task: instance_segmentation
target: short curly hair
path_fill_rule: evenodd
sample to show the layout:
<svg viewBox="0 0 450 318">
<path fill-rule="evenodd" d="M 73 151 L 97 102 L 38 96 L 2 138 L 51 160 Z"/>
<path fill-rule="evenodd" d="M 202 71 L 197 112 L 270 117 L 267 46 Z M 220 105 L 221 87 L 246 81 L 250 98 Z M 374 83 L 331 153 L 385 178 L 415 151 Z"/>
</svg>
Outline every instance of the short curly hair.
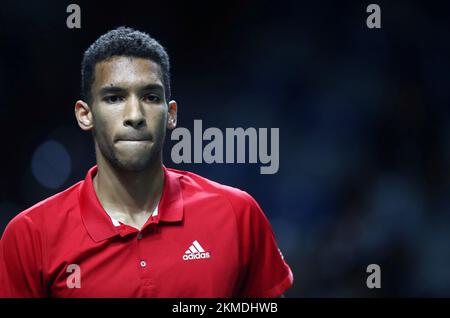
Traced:
<svg viewBox="0 0 450 318">
<path fill-rule="evenodd" d="M 114 56 L 122 56 L 146 58 L 151 60 L 160 66 L 162 73 L 162 81 L 164 86 L 166 102 L 170 100 L 171 91 L 170 84 L 170 66 L 168 54 L 162 45 L 157 41 L 146 33 L 130 28 L 122 26 L 106 33 L 99 37 L 84 53 L 81 68 L 81 94 L 83 99 L 88 102 L 91 102 L 91 87 L 95 79 L 95 65 L 100 62 L 108 59 Z"/>
</svg>

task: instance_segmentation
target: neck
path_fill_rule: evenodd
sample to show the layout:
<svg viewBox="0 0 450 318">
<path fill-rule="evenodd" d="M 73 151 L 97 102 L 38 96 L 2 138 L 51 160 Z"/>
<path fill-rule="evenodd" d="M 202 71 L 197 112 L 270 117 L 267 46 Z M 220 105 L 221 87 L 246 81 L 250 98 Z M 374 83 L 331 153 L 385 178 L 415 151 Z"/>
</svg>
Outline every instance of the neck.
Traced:
<svg viewBox="0 0 450 318">
<path fill-rule="evenodd" d="M 164 181 L 164 175 L 161 158 L 143 171 L 136 172 L 119 169 L 111 165 L 101 154 L 97 156 L 97 173 L 93 179 L 93 184 L 98 198 L 103 207 L 110 215 L 118 214 L 130 216 L 149 213 L 155 209 L 162 193 Z"/>
</svg>

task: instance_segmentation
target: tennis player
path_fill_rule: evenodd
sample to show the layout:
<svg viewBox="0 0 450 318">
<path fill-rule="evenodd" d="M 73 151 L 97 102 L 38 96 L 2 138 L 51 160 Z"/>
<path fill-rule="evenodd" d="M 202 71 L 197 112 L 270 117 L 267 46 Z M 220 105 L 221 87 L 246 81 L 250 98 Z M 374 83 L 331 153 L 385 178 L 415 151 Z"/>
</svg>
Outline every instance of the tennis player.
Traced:
<svg viewBox="0 0 450 318">
<path fill-rule="evenodd" d="M 242 297 L 280 297 L 293 284 L 293 275 L 277 246 L 271 226 L 257 202 L 246 192 L 214 182 L 193 173 L 167 168 L 163 165 L 162 152 L 166 129 L 173 129 L 177 122 L 177 103 L 171 100 L 169 58 L 164 48 L 147 34 L 130 28 L 120 27 L 101 36 L 84 53 L 81 72 L 83 99 L 76 102 L 75 113 L 78 124 L 82 130 L 92 132 L 95 147 L 96 163 L 87 173 L 85 179 L 21 212 L 7 226 L 0 242 L 0 297 Z"/>
</svg>

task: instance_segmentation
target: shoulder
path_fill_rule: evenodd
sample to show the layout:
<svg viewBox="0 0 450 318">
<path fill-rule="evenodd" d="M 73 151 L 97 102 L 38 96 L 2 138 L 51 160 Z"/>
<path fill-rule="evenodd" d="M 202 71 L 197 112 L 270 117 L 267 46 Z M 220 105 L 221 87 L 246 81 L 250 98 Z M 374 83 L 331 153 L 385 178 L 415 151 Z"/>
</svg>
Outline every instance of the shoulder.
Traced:
<svg viewBox="0 0 450 318">
<path fill-rule="evenodd" d="M 169 168 L 169 172 L 180 175 L 180 183 L 184 193 L 199 196 L 200 192 L 205 197 L 209 198 L 210 200 L 219 199 L 226 201 L 237 214 L 248 213 L 255 210 L 261 210 L 255 199 L 247 192 L 238 188 L 223 184 L 209 179 L 194 173 L 187 171 L 178 170 Z"/>
<path fill-rule="evenodd" d="M 78 203 L 78 192 L 82 181 L 80 181 L 70 187 L 47 198 L 18 213 L 8 224 L 5 229 L 3 236 L 11 234 L 19 234 L 25 232 L 31 234 L 47 224 L 51 224 L 58 220 L 58 216 L 62 215 L 72 210 L 72 208 Z"/>
</svg>

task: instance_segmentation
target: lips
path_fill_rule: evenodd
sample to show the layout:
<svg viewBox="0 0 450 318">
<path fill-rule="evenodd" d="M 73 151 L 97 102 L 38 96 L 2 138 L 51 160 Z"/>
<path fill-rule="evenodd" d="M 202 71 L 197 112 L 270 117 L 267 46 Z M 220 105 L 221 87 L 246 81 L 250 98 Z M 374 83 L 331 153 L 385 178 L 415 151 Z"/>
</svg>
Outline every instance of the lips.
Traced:
<svg viewBox="0 0 450 318">
<path fill-rule="evenodd" d="M 147 136 L 124 136 L 116 139 L 116 142 L 125 141 L 136 141 L 134 142 L 143 141 L 151 141 L 151 138 Z"/>
</svg>

